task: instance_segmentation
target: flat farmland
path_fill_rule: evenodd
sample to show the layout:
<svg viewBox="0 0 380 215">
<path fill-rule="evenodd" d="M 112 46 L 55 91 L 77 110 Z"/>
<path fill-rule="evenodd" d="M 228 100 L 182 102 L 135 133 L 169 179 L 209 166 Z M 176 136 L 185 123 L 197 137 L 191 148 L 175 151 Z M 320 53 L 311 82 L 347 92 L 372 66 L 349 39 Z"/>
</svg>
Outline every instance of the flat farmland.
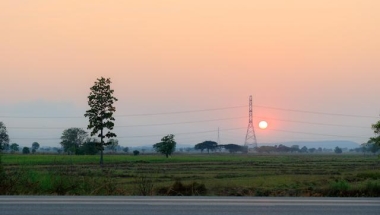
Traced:
<svg viewBox="0 0 380 215">
<path fill-rule="evenodd" d="M 163 155 L 105 155 L 105 164 L 101 168 L 98 163 L 100 156 L 38 155 L 2 155 L 1 194 L 44 195 L 140 195 L 187 196 L 191 195 L 214 196 L 309 196 L 374 197 L 380 196 L 380 161 L 377 156 L 363 155 L 288 154 L 282 155 L 236 154 L 177 154 L 167 159 Z"/>
</svg>

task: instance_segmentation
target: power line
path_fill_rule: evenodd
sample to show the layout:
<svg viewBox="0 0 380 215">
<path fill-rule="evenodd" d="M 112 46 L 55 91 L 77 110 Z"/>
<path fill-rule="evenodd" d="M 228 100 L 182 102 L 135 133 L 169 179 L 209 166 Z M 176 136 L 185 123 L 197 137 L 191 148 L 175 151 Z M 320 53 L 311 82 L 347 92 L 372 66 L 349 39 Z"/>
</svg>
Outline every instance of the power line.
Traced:
<svg viewBox="0 0 380 215">
<path fill-rule="evenodd" d="M 242 116 L 238 117 L 225 118 L 217 119 L 213 119 L 203 120 L 193 121 L 175 122 L 161 123 L 145 124 L 127 125 L 115 126 L 115 128 L 123 128 L 144 127 L 157 126 L 174 125 L 189 124 L 207 122 L 220 121 L 238 119 L 246 118 L 245 116 Z M 264 119 L 278 121 L 297 123 L 316 125 L 331 126 L 339 127 L 360 128 L 366 129 L 371 128 L 368 126 L 360 126 L 352 125 L 334 124 L 327 123 L 311 122 L 294 120 L 282 119 L 266 117 L 267 116 L 254 115 L 255 117 L 259 117 Z M 71 126 L 63 127 L 13 127 L 11 126 L 6 128 L 13 129 L 34 130 L 53 130 L 66 129 L 70 127 Z"/>
<path fill-rule="evenodd" d="M 172 125 L 189 124 L 195 123 L 208 122 L 218 121 L 229 120 L 236 119 L 247 118 L 244 116 L 240 117 L 224 118 L 218 119 L 202 120 L 196 121 L 192 121 L 178 122 L 166 123 L 148 124 L 135 125 L 119 126 L 114 126 L 117 127 L 140 127 L 155 126 Z"/>
<path fill-rule="evenodd" d="M 268 130 L 281 132 L 290 133 L 302 134 L 318 136 L 338 137 L 351 138 L 370 138 L 368 137 L 361 136 L 345 135 L 338 135 L 330 134 L 318 133 L 306 132 L 294 131 L 275 129 L 269 129 L 268 127 Z M 161 137 L 166 134 L 152 134 L 150 135 L 137 135 L 127 136 L 117 137 L 118 139 L 135 138 L 157 137 Z M 179 135 L 197 134 L 208 133 L 213 133 L 218 131 L 216 130 L 206 130 L 204 131 L 188 132 L 184 132 L 174 133 L 172 134 Z M 11 138 L 14 139 L 34 139 L 39 140 L 37 139 L 50 140 L 56 140 L 61 138 L 47 138 L 49 137 L 44 138 L 28 137 L 29 138 L 23 137 L 25 138 Z M 244 127 L 239 127 L 235 128 L 222 129 L 219 131 L 225 131 L 240 130 L 247 129 Z"/>
<path fill-rule="evenodd" d="M 234 117 L 228 118 L 214 119 L 204 120 L 192 121 L 176 122 L 164 123 L 146 124 L 131 125 L 115 126 L 115 128 L 135 127 L 144 127 L 155 126 L 174 125 L 189 124 L 196 123 L 207 122 L 220 121 L 236 119 L 247 118 L 244 116 L 240 116 L 242 117 Z M 51 130 L 60 129 L 66 129 L 69 127 L 7 127 L 10 129 L 34 129 L 38 130 L 39 129 L 44 130 L 53 129 Z"/>
<path fill-rule="evenodd" d="M 129 117 L 146 116 L 165 115 L 177 114 L 190 113 L 201 112 L 216 111 L 223 110 L 240 108 L 247 107 L 246 105 L 244 106 L 240 106 L 224 107 L 220 108 L 200 109 L 196 110 L 178 111 L 169 112 L 149 113 L 133 114 L 115 115 L 115 117 Z M 84 117 L 74 116 L 10 116 L 2 115 L 4 116 L 0 116 L 0 118 L 7 118 L 26 119 L 73 119 L 86 118 L 83 116 Z"/>
<path fill-rule="evenodd" d="M 353 138 L 368 138 L 370 137 L 358 136 L 352 136 L 342 135 L 326 134 L 317 133 L 307 132 L 290 131 L 286 130 L 272 129 L 267 129 L 269 130 L 283 132 L 290 133 L 303 134 L 310 135 L 323 136 L 336 137 Z"/>
<path fill-rule="evenodd" d="M 208 130 L 204 131 L 190 132 L 186 132 L 172 133 L 177 136 L 178 135 L 183 135 L 194 134 L 209 133 L 213 133 L 218 131 L 216 130 Z M 140 135 L 134 136 L 118 137 L 121 138 L 133 138 L 150 137 L 161 137 L 164 135 L 162 134 L 156 134 L 152 135 Z M 219 131 L 226 131 L 235 130 L 239 130 L 243 128 L 241 126 L 240 128 L 236 128 L 222 129 Z"/>
<path fill-rule="evenodd" d="M 166 115 L 177 114 L 188 113 L 201 112 L 216 111 L 220 110 L 233 109 L 247 107 L 247 105 L 242 105 L 244 106 L 238 106 L 226 107 L 218 108 L 204 109 L 196 110 L 180 111 L 170 112 L 152 113 L 135 114 L 121 115 L 116 115 L 116 117 L 128 117 L 141 116 L 145 116 L 162 115 Z"/>
<path fill-rule="evenodd" d="M 129 114 L 115 115 L 115 117 L 133 117 L 144 116 L 167 115 L 177 114 L 190 113 L 214 111 L 242 108 L 249 107 L 246 105 L 242 105 L 240 106 L 236 106 L 216 108 L 204 109 L 191 110 L 181 111 L 165 112 L 151 113 Z M 322 115 L 339 116 L 349 117 L 368 118 L 379 118 L 379 116 L 360 115 L 346 114 L 333 113 L 325 112 L 312 111 L 293 109 L 289 109 L 274 107 L 257 105 L 253 105 L 253 107 L 270 109 L 284 111 L 296 112 L 314 114 Z M 29 119 L 82 119 L 86 117 L 82 116 L 18 116 L 2 115 L 0 118 Z"/>
<path fill-rule="evenodd" d="M 331 113 L 325 112 L 309 111 L 301 110 L 291 109 L 287 109 L 274 107 L 262 106 L 258 105 L 254 105 L 254 107 L 270 109 L 285 111 L 295 112 L 306 113 L 322 115 L 340 116 L 350 117 L 367 118 L 378 118 L 378 117 L 366 115 L 357 115 L 347 114 Z"/>
<path fill-rule="evenodd" d="M 86 117 L 82 116 L 10 116 L 2 115 L 4 116 L 0 116 L 0 118 L 17 119 L 83 119 Z"/>
<path fill-rule="evenodd" d="M 371 127 L 367 126 L 361 126 L 349 125 L 335 124 L 325 123 L 311 122 L 301 121 L 293 120 L 281 119 L 271 118 L 260 116 L 255 116 L 257 117 L 261 117 L 261 118 L 273 120 L 278 121 L 290 122 L 297 123 L 307 124 L 318 125 L 330 126 L 343 127 L 359 128 L 363 128 L 367 129 Z"/>
<path fill-rule="evenodd" d="M 17 138 L 18 137 L 14 138 L 9 138 L 13 140 L 13 139 L 18 140 L 31 140 L 29 139 L 38 140 L 60 140 L 60 138 L 46 137 L 23 137 Z"/>
<path fill-rule="evenodd" d="M 161 137 L 165 134 L 153 134 L 149 135 L 139 135 L 116 137 L 117 139 L 134 138 L 152 137 Z M 195 134 L 208 133 L 217 132 L 217 130 L 208 130 L 204 131 L 189 132 L 185 132 L 173 133 L 176 135 L 182 135 Z M 48 139 L 54 140 L 59 139 L 61 138 L 38 138 L 32 137 L 30 138 L 25 137 L 21 138 L 11 138 L 14 139 L 37 139 L 50 140 Z M 243 129 L 241 128 L 231 128 L 227 129 L 223 129 L 222 131 L 236 130 Z"/>
</svg>

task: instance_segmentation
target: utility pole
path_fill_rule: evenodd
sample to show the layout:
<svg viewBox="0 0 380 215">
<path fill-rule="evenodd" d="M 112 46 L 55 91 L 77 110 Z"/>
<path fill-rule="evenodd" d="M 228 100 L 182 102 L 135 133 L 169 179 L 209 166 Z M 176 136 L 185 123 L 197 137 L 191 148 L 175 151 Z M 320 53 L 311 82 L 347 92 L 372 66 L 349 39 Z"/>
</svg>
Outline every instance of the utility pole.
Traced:
<svg viewBox="0 0 380 215">
<path fill-rule="evenodd" d="M 218 126 L 218 133 L 217 144 L 220 145 L 220 130 Z"/>
<path fill-rule="evenodd" d="M 244 145 L 250 149 L 254 149 L 258 147 L 257 141 L 253 124 L 253 111 L 252 98 L 252 94 L 249 99 L 249 122 L 247 130 L 246 138 L 245 139 L 245 143 Z"/>
</svg>

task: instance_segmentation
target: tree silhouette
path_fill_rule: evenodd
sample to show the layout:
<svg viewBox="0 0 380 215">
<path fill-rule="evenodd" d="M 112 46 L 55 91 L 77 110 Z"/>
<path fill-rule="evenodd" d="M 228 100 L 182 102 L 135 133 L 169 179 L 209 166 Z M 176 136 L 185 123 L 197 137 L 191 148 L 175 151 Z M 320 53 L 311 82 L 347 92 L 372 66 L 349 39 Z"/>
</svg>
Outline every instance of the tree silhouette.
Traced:
<svg viewBox="0 0 380 215">
<path fill-rule="evenodd" d="M 372 125 L 372 129 L 373 129 L 376 136 L 371 138 L 370 139 L 368 142 L 372 143 L 378 146 L 380 146 L 380 121 L 376 122 L 378 123 Z"/>
<path fill-rule="evenodd" d="M 19 145 L 17 143 L 13 143 L 10 145 L 10 149 L 12 153 L 19 151 Z"/>
<path fill-rule="evenodd" d="M 30 153 L 30 149 L 27 147 L 23 147 L 22 152 L 24 154 L 29 154 Z"/>
<path fill-rule="evenodd" d="M 41 145 L 37 142 L 33 142 L 32 145 L 32 153 L 35 153 L 38 149 L 40 146 Z"/>
<path fill-rule="evenodd" d="M 166 158 L 167 158 L 175 151 L 176 143 L 174 139 L 174 135 L 172 134 L 168 134 L 170 135 L 164 136 L 161 140 L 161 142 L 154 144 L 153 147 L 156 151 L 162 154 L 165 154 Z"/>
<path fill-rule="evenodd" d="M 9 144 L 9 138 L 6 127 L 3 122 L 0 122 L 0 153 L 3 149 L 8 148 Z"/>
<path fill-rule="evenodd" d="M 334 150 L 335 153 L 337 154 L 341 154 L 343 152 L 342 149 L 337 146 Z"/>
<path fill-rule="evenodd" d="M 102 77 L 98 79 L 90 89 L 91 91 L 88 97 L 88 104 L 91 108 L 83 115 L 89 118 L 89 122 L 88 129 L 92 129 L 91 136 L 93 136 L 97 134 L 100 139 L 100 144 L 99 148 L 101 153 L 100 154 L 100 165 L 104 164 L 103 163 L 103 156 L 104 146 L 111 144 L 104 141 L 104 138 L 110 138 L 118 136 L 111 131 L 114 127 L 114 123 L 115 119 L 112 114 L 116 111 L 116 108 L 112 105 L 118 100 L 112 95 L 115 91 L 110 88 L 111 80 L 108 78 L 106 79 Z M 108 133 L 105 133 L 104 129 L 108 129 Z"/>
<path fill-rule="evenodd" d="M 61 137 L 61 141 L 60 143 L 62 146 L 64 150 L 64 152 L 66 152 L 69 154 L 76 154 L 79 147 L 83 144 L 87 137 L 88 136 L 86 131 L 80 128 L 70 128 L 64 130 Z"/>
<path fill-rule="evenodd" d="M 203 150 L 207 150 L 208 154 L 210 150 L 213 151 L 216 149 L 217 149 L 218 145 L 217 142 L 211 141 L 204 141 L 204 142 L 196 144 L 194 148 L 194 149 L 198 150 L 202 150 L 200 151 L 203 152 Z"/>
</svg>

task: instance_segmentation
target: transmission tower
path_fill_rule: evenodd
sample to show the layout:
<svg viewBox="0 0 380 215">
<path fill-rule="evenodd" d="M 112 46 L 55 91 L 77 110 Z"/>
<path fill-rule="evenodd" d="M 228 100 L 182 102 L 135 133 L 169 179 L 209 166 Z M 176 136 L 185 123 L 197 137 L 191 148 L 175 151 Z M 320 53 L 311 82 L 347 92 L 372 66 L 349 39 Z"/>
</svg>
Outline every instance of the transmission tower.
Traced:
<svg viewBox="0 0 380 215">
<path fill-rule="evenodd" d="M 248 149 L 252 149 L 257 148 L 257 141 L 254 129 L 253 122 L 253 115 L 252 100 L 252 96 L 250 96 L 249 103 L 249 122 L 247 130 L 247 132 L 245 140 L 245 146 L 249 147 L 248 148 Z"/>
</svg>

